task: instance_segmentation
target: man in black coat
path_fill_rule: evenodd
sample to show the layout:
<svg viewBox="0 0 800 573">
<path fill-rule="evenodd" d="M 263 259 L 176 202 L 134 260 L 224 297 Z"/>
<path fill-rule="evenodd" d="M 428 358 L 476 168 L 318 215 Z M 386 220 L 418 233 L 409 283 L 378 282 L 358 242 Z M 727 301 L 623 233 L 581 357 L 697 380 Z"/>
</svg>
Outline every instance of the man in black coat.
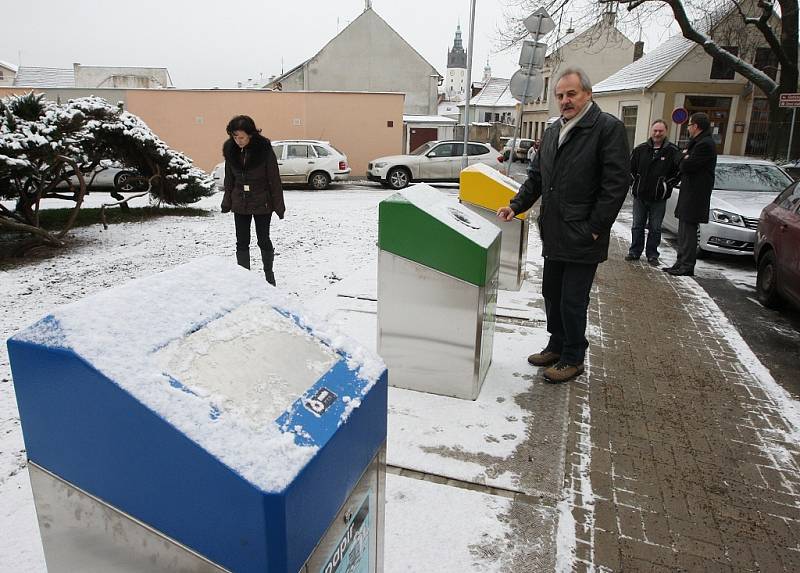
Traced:
<svg viewBox="0 0 800 573">
<path fill-rule="evenodd" d="M 633 219 L 631 231 L 632 238 L 628 253 L 624 259 L 630 261 L 638 260 L 644 250 L 649 265 L 657 266 L 660 254 L 658 249 L 661 238 L 661 228 L 666 209 L 666 202 L 679 178 L 679 165 L 681 154 L 679 148 L 667 139 L 667 124 L 662 120 L 657 118 L 651 125 L 650 139 L 635 148 L 631 156 L 631 193 L 633 197 Z M 649 229 L 645 245 L 645 228 Z"/>
<path fill-rule="evenodd" d="M 585 335 L 590 291 L 598 264 L 607 259 L 611 228 L 626 196 L 630 180 L 629 150 L 624 126 L 618 119 L 602 111 L 592 100 L 592 88 L 588 76 L 580 68 L 569 68 L 563 72 L 556 83 L 555 96 L 560 106 L 561 118 L 546 130 L 538 153 L 534 156 L 527 179 L 509 205 L 498 210 L 498 217 L 506 221 L 531 208 L 538 199 L 542 199 L 538 223 L 543 246 L 544 267 L 542 287 L 550 339 L 545 349 L 528 357 L 528 362 L 536 366 L 550 366 L 544 372 L 545 379 L 551 382 L 565 382 L 583 373 L 585 352 L 588 345 Z"/>
<path fill-rule="evenodd" d="M 714 184 L 717 155 L 715 142 L 710 130 L 710 121 L 706 113 L 694 113 L 690 118 L 687 128 L 691 138 L 679 165 L 681 176 L 680 193 L 674 214 L 679 221 L 678 240 L 678 255 L 675 265 L 663 269 L 672 276 L 693 276 L 697 253 L 699 224 L 708 222 L 711 195 Z"/>
</svg>

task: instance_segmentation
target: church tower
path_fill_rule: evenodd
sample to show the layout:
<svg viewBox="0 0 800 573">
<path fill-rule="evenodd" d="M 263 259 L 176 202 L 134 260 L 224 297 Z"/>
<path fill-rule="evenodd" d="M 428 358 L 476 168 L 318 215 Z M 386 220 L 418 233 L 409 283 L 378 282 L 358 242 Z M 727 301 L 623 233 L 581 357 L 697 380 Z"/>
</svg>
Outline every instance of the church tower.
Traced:
<svg viewBox="0 0 800 573">
<path fill-rule="evenodd" d="M 488 83 L 492 76 L 492 72 L 489 61 L 489 60 L 488 56 L 487 59 L 486 64 L 484 68 L 482 82 L 483 80 L 484 85 Z"/>
<path fill-rule="evenodd" d="M 448 56 L 447 69 L 445 81 L 445 90 L 448 101 L 461 101 L 465 99 L 466 89 L 467 55 L 463 47 L 460 25 L 456 29 L 453 47 L 448 50 Z"/>
</svg>

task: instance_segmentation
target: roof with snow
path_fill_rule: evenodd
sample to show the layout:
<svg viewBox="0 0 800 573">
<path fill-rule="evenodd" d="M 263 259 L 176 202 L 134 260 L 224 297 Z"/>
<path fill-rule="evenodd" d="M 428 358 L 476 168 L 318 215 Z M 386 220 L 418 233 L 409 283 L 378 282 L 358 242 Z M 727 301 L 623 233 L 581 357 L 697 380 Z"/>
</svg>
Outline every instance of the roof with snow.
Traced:
<svg viewBox="0 0 800 573">
<path fill-rule="evenodd" d="M 470 99 L 470 106 L 481 107 L 513 107 L 517 105 L 517 100 L 511 95 L 510 88 L 510 80 L 503 78 L 491 78 L 484 86 L 479 93 Z M 460 102 L 458 107 L 463 107 L 465 102 Z"/>
<path fill-rule="evenodd" d="M 70 68 L 66 69 L 60 68 L 36 67 L 22 66 L 18 68 L 14 83 L 15 86 L 35 87 L 75 87 L 74 69 Z"/>
<path fill-rule="evenodd" d="M 593 93 L 599 93 L 620 91 L 641 90 L 650 88 L 698 44 L 681 36 L 675 36 L 639 59 L 626 66 L 602 81 L 593 86 Z"/>
<path fill-rule="evenodd" d="M 671 38 L 650 52 L 593 86 L 593 94 L 602 93 L 643 90 L 650 88 L 666 74 L 698 44 L 680 35 Z M 721 24 L 734 12 L 735 6 L 725 3 L 693 22 L 695 29 L 702 34 L 707 34 Z"/>
<path fill-rule="evenodd" d="M 0 60 L 0 66 L 9 70 L 16 73 L 18 71 L 18 67 L 15 65 L 9 62 L 2 60 Z"/>
</svg>

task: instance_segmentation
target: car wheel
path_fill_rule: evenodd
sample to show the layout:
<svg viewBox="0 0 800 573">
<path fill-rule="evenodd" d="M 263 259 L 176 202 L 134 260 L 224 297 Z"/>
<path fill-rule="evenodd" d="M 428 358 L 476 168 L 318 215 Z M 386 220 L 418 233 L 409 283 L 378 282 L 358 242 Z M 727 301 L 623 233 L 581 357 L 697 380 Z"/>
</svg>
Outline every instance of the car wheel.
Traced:
<svg viewBox="0 0 800 573">
<path fill-rule="evenodd" d="M 312 189 L 317 190 L 322 190 L 326 189 L 329 185 L 331 180 L 327 173 L 319 171 L 315 171 L 317 172 L 313 172 L 309 178 L 309 183 Z"/>
<path fill-rule="evenodd" d="M 401 167 L 397 167 L 390 170 L 387 175 L 387 182 L 392 189 L 399 190 L 404 188 L 410 184 L 410 174 L 407 169 Z"/>
<path fill-rule="evenodd" d="M 121 171 L 114 176 L 114 185 L 117 190 L 127 192 L 132 192 L 137 190 L 140 186 L 139 182 L 129 181 L 131 178 L 136 177 L 134 173 L 127 171 Z"/>
<path fill-rule="evenodd" d="M 777 289 L 777 276 L 775 262 L 774 251 L 769 251 L 765 252 L 759 261 L 756 282 L 756 291 L 759 302 L 766 307 L 771 308 L 776 308 L 780 306 L 780 298 Z"/>
</svg>

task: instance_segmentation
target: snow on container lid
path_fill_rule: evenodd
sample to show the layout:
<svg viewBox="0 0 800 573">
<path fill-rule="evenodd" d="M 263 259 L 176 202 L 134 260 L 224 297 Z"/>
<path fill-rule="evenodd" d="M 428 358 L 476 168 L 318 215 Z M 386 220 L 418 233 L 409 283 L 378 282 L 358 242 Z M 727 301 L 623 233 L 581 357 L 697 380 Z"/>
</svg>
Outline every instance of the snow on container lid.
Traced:
<svg viewBox="0 0 800 573">
<path fill-rule="evenodd" d="M 463 202 L 482 207 L 495 212 L 502 207 L 507 207 L 510 201 L 516 194 L 520 186 L 515 180 L 501 173 L 497 170 L 485 164 L 478 163 L 470 166 L 461 171 L 459 198 Z M 525 213 L 520 213 L 515 217 L 522 220 L 528 215 Z"/>
<path fill-rule="evenodd" d="M 490 262 L 499 258 L 500 238 L 500 228 L 459 204 L 457 200 L 444 194 L 427 184 L 418 184 L 409 187 L 383 200 L 379 206 L 379 248 L 424 265 L 478 286 L 484 286 L 491 277 Z"/>
<path fill-rule="evenodd" d="M 386 369 L 380 357 L 329 327 L 322 321 L 311 318 L 280 291 L 266 286 L 262 277 L 218 257 L 207 257 L 168 271 L 101 292 L 64 306 L 9 340 L 69 350 L 225 464 L 264 491 L 282 491 L 314 455 L 321 444 L 300 422 L 318 379 L 334 368 L 352 371 L 353 383 L 346 394 L 338 393 L 341 425 Z"/>
</svg>

